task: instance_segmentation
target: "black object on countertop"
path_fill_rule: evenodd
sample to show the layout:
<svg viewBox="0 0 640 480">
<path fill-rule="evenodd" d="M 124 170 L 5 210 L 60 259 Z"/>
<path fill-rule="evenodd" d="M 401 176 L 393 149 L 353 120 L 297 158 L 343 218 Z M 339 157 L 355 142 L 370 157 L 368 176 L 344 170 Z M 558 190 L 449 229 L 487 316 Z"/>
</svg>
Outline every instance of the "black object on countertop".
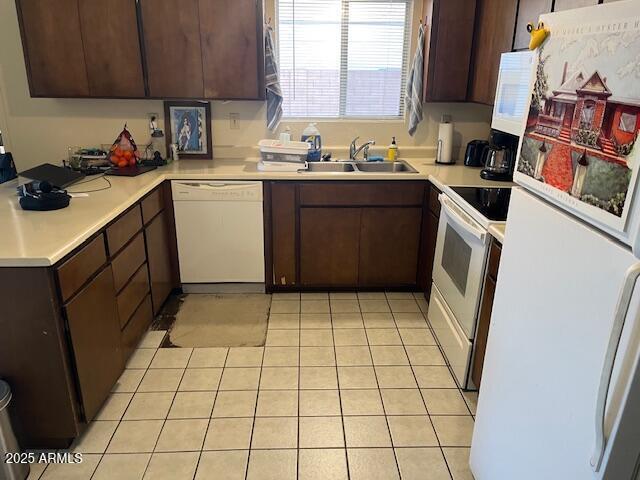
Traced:
<svg viewBox="0 0 640 480">
<path fill-rule="evenodd" d="M 464 160 L 464 165 L 471 167 L 484 167 L 484 150 L 489 147 L 489 142 L 486 140 L 471 140 L 467 145 Z"/>
<path fill-rule="evenodd" d="M 20 176 L 39 182 L 47 182 L 57 189 L 62 189 L 86 177 L 83 173 L 70 170 L 70 169 L 53 165 L 54 164 L 45 163 L 19 173 Z"/>
<path fill-rule="evenodd" d="M 126 167 L 112 168 L 104 174 L 114 176 L 119 176 L 134 177 L 139 175 L 156 169 L 158 166 L 128 166 Z"/>
<path fill-rule="evenodd" d="M 511 187 L 492 188 L 472 187 L 451 187 L 451 189 L 461 197 L 475 209 L 485 217 L 492 221 L 506 221 L 511 193 Z"/>
</svg>

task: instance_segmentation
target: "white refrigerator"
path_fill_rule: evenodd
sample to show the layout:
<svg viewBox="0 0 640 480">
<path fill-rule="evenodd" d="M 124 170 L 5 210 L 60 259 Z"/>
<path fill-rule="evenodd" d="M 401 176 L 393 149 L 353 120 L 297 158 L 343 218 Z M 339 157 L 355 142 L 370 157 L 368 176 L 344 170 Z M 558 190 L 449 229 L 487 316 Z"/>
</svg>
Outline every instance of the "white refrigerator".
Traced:
<svg viewBox="0 0 640 480">
<path fill-rule="evenodd" d="M 512 193 L 490 327 L 469 463 L 475 480 L 640 480 L 640 282 L 636 282 L 640 273 L 640 205 L 637 176 L 640 147 L 635 146 L 640 126 L 640 65 L 635 59 L 640 53 L 640 1 L 618 2 L 540 17 L 552 33 L 537 58 L 528 117 L 521 141 L 514 180 L 523 186 Z"/>
</svg>

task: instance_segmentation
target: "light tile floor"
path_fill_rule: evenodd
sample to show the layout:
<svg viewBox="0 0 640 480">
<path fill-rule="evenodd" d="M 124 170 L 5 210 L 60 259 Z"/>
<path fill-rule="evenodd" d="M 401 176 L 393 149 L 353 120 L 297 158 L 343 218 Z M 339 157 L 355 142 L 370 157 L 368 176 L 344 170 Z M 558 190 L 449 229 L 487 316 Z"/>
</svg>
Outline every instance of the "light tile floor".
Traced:
<svg viewBox="0 0 640 480">
<path fill-rule="evenodd" d="M 467 480 L 473 478 L 467 466 L 477 394 L 458 390 L 425 317 L 427 306 L 421 294 L 401 293 L 338 293 L 274 294 L 265 348 L 159 348 L 164 332 L 149 331 L 95 421 L 70 449 L 84 453 L 85 461 L 79 465 L 34 465 L 30 479 L 120 479 L 329 480 L 394 480 Z"/>
</svg>

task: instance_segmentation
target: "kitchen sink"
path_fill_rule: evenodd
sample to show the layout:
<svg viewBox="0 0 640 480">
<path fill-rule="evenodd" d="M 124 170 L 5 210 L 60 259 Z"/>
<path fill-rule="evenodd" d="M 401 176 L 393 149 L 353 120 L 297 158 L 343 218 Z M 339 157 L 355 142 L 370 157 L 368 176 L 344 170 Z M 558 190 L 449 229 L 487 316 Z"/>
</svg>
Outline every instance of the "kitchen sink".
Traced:
<svg viewBox="0 0 640 480">
<path fill-rule="evenodd" d="M 406 162 L 401 160 L 393 162 L 372 162 L 356 161 L 352 162 L 348 161 L 309 162 L 307 170 L 300 170 L 300 172 L 321 173 L 412 173 L 417 173 L 419 172 Z"/>
<path fill-rule="evenodd" d="M 344 162 L 339 162 L 335 161 L 333 162 L 308 162 L 308 167 L 306 171 L 311 172 L 327 173 L 334 172 L 346 173 L 355 171 L 354 167 L 352 163 Z"/>
<path fill-rule="evenodd" d="M 381 173 L 418 173 L 417 170 L 404 161 L 396 161 L 392 162 L 355 162 L 356 169 L 362 172 Z"/>
</svg>

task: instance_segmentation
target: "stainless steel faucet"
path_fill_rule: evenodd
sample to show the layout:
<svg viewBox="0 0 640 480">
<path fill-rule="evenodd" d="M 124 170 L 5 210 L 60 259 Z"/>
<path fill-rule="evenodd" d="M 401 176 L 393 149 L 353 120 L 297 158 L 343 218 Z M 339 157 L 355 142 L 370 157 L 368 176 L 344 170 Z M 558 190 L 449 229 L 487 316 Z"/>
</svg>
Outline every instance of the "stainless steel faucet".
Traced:
<svg viewBox="0 0 640 480">
<path fill-rule="evenodd" d="M 364 160 L 367 161 L 369 156 L 369 149 L 371 145 L 375 145 L 375 140 L 370 140 L 357 148 L 356 146 L 356 142 L 360 137 L 356 137 L 350 144 L 349 156 L 350 160 L 356 160 L 357 155 L 360 151 L 364 151 L 363 156 Z"/>
</svg>

